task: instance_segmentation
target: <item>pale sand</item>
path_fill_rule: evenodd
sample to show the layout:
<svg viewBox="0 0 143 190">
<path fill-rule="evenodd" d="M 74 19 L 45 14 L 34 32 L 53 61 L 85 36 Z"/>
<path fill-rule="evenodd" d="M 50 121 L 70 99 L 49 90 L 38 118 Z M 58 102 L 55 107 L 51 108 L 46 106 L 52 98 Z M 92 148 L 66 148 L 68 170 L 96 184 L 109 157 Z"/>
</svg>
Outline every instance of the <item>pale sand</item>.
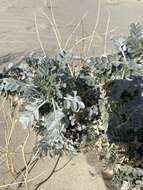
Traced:
<svg viewBox="0 0 143 190">
<path fill-rule="evenodd" d="M 0 56 L 4 56 L 3 61 L 0 58 L 0 63 L 11 61 L 19 56 L 23 55 L 23 52 L 26 52 L 40 49 L 40 45 L 38 40 L 34 22 L 34 14 L 37 13 L 37 24 L 43 46 L 46 52 L 50 55 L 55 53 L 55 49 L 58 48 L 56 40 L 52 30 L 52 28 L 48 21 L 41 13 L 41 9 L 45 11 L 46 14 L 50 15 L 50 3 L 45 0 L 0 0 Z M 110 52 L 111 47 L 110 38 L 115 35 L 120 34 L 128 34 L 128 27 L 130 23 L 138 21 L 143 24 L 143 1 L 131 0 L 100 0 L 101 6 L 101 10 L 99 22 L 96 32 L 96 36 L 93 42 L 90 54 L 95 55 L 99 55 L 104 53 L 105 40 L 107 44 L 107 53 Z M 61 44 L 63 48 L 68 37 L 85 12 L 88 11 L 88 14 L 82 23 L 82 27 L 79 27 L 77 31 L 73 35 L 73 37 L 67 48 L 71 48 L 75 41 L 92 33 L 96 21 L 98 0 L 55 0 L 53 6 L 53 10 L 57 24 L 61 34 L 62 42 Z M 40 188 L 43 190 L 102 190 L 106 189 L 100 174 L 100 166 L 94 162 L 89 159 L 90 155 L 86 157 L 82 154 L 78 154 L 64 169 L 54 175 L 53 178 Z M 50 161 L 44 158 L 31 174 L 31 178 L 38 174 L 39 175 L 46 168 L 47 174 L 52 167 L 54 160 Z M 20 143 L 22 143 L 22 138 L 24 138 L 24 131 L 19 129 L 15 131 L 13 142 L 14 149 Z M 107 41 L 104 34 L 106 29 L 108 14 L 107 9 L 110 10 L 111 16 L 109 30 L 114 30 L 109 34 L 108 32 Z M 78 52 L 82 51 L 89 44 L 89 40 L 74 50 Z M 2 146 L 4 135 L 1 129 L 0 136 L 0 146 Z M 17 155 L 16 159 L 20 162 L 16 164 L 21 165 L 21 158 Z M 63 164 L 67 159 L 64 157 L 60 163 Z M 34 186 L 30 186 L 30 190 L 32 190 Z M 34 184 L 41 180 L 39 178 Z M 31 148 L 31 144 L 28 149 L 29 151 Z M 6 175 L 2 177 L 6 179 Z M 1 127 L 4 124 L 0 123 Z M 42 175 L 41 179 L 43 179 Z"/>
<path fill-rule="evenodd" d="M 41 14 L 41 9 L 45 11 L 46 14 L 50 15 L 50 3 L 46 0 L 1 0 L 0 5 L 0 55 L 4 55 L 8 53 L 15 53 L 30 50 L 41 49 L 37 37 L 34 21 L 34 14 L 37 13 L 37 23 L 42 42 L 44 47 L 49 54 L 54 54 L 56 48 L 58 48 L 52 28 L 47 19 Z M 111 13 L 111 17 L 109 29 L 114 31 L 107 36 L 107 44 L 110 48 L 110 38 L 117 34 L 127 34 L 129 23 L 137 21 L 143 23 L 142 17 L 143 15 L 143 1 L 131 0 L 100 0 L 101 6 L 101 10 L 99 22 L 96 32 L 95 40 L 94 40 L 91 53 L 95 55 L 104 53 L 103 49 L 105 41 L 104 36 L 106 29 L 108 14 L 107 8 Z M 96 21 L 98 5 L 98 0 L 71 0 L 54 0 L 53 6 L 53 10 L 57 24 L 61 34 L 62 42 L 62 46 L 64 48 L 65 42 L 75 26 L 86 12 L 88 11 L 88 15 L 84 19 L 83 23 L 73 35 L 73 38 L 68 47 L 71 47 L 75 41 L 83 36 L 91 35 Z M 76 51 L 80 49 L 82 49 L 78 47 Z"/>
</svg>

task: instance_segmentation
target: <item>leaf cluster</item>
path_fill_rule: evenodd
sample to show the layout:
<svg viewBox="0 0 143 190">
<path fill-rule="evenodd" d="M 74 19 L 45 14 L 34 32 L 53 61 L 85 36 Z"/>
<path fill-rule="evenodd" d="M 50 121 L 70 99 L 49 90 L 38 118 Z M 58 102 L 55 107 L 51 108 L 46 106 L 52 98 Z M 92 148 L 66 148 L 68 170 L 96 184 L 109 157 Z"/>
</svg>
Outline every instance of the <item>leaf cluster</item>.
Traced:
<svg viewBox="0 0 143 190">
<path fill-rule="evenodd" d="M 80 68 L 77 73 L 76 66 L 73 73 L 71 67 L 71 63 L 75 61 L 74 56 L 64 50 L 60 50 L 53 58 L 34 55 L 30 55 L 24 59 L 21 63 L 14 65 L 0 74 L 0 91 L 3 96 L 17 98 L 13 105 L 19 114 L 18 119 L 24 128 L 32 127 L 39 137 L 33 149 L 34 154 L 40 157 L 47 155 L 53 156 L 59 154 L 76 152 L 82 147 L 88 144 L 89 142 L 98 140 L 99 136 L 105 134 L 110 143 L 118 143 L 122 144 L 134 142 L 142 143 L 143 141 L 143 90 L 143 45 L 142 28 L 139 23 L 132 23 L 130 27 L 129 37 L 120 36 L 112 39 L 114 54 L 93 58 L 85 58 L 85 66 Z"/>
</svg>

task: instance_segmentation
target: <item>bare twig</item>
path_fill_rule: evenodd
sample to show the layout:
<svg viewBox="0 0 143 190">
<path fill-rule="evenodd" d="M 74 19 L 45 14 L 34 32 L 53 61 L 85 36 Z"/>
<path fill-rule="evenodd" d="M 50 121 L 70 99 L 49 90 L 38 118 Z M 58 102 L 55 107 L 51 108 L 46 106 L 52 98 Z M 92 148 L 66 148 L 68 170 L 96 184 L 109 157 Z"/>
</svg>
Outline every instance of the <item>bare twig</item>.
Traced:
<svg viewBox="0 0 143 190">
<path fill-rule="evenodd" d="M 18 175 L 20 176 L 21 174 L 24 178 L 25 186 L 26 186 L 26 190 L 28 190 L 28 181 L 27 183 L 28 179 L 28 175 L 32 170 L 34 168 L 38 161 L 38 158 L 36 158 L 36 155 L 27 162 L 29 163 L 27 163 L 25 155 L 25 147 L 30 134 L 28 132 L 28 134 L 22 147 L 22 154 L 25 166 L 23 169 L 23 172 Z M 23 183 L 21 183 L 19 184 L 17 189 L 19 189 Z"/>
<path fill-rule="evenodd" d="M 107 9 L 108 13 L 108 17 L 107 22 L 105 34 L 104 47 L 104 55 L 106 55 L 107 51 L 107 41 L 109 28 L 111 16 L 111 13 L 109 9 Z"/>
<path fill-rule="evenodd" d="M 18 182 L 14 182 L 9 184 L 1 185 L 0 188 L 4 188 L 12 186 L 15 186 L 20 184 L 24 184 L 24 181 L 20 181 Z M 27 179 L 27 183 L 33 182 L 33 181 L 37 179 L 43 175 L 48 171 L 46 170 L 44 171 L 38 175 L 28 180 Z"/>
<path fill-rule="evenodd" d="M 117 26 L 115 27 L 108 32 L 108 34 L 110 34 L 114 32 L 119 29 L 119 26 Z M 103 35 L 106 35 L 106 32 L 104 32 Z"/>
<path fill-rule="evenodd" d="M 83 41 L 88 40 L 93 37 L 91 36 L 93 35 L 87 35 L 89 36 L 85 36 L 85 37 L 78 40 L 72 47 L 69 51 L 71 54 L 73 50 L 78 44 L 79 44 Z M 99 38 L 101 37 L 95 34 L 95 37 Z"/>
<path fill-rule="evenodd" d="M 4 104 L 3 103 L 6 101 L 4 100 L 2 104 L 2 110 L 3 116 L 6 124 L 5 128 L 4 132 L 5 130 L 5 146 L 3 154 L 4 154 L 6 159 L 5 160 L 9 172 L 13 179 L 14 178 L 15 180 L 15 171 L 13 161 L 12 154 L 10 150 L 10 144 L 13 132 L 14 131 L 16 122 L 14 118 L 11 118 L 9 111 L 7 116 L 7 114 L 6 114 L 4 106 L 3 108 Z M 9 122 L 8 120 L 9 118 Z"/>
<path fill-rule="evenodd" d="M 49 176 L 42 181 L 38 184 L 37 185 L 34 190 L 38 190 L 40 186 L 44 184 L 46 182 L 52 177 L 55 172 L 57 166 L 60 160 L 61 156 L 62 155 L 59 155 L 57 160 Z"/>
<path fill-rule="evenodd" d="M 54 173 L 58 172 L 64 168 L 70 163 L 73 158 L 73 157 L 69 159 L 64 165 L 54 171 L 56 172 Z"/>
<path fill-rule="evenodd" d="M 36 12 L 34 16 L 35 20 L 35 27 L 37 35 L 38 40 L 41 48 L 43 52 L 44 56 L 46 56 L 46 55 L 43 44 L 41 40 L 39 31 L 37 21 L 37 17 Z"/>
<path fill-rule="evenodd" d="M 99 23 L 100 16 L 101 8 L 101 0 L 98 0 L 98 9 L 96 22 L 92 33 L 92 37 L 91 37 L 89 45 L 87 51 L 89 52 L 90 49 L 94 38 L 97 27 Z"/>
<path fill-rule="evenodd" d="M 62 41 L 60 33 L 56 23 L 55 17 L 53 11 L 53 9 L 52 0 L 50 0 L 50 7 L 52 8 L 50 8 L 53 22 L 54 26 L 58 36 L 60 43 L 60 45 Z"/>
<path fill-rule="evenodd" d="M 78 28 L 86 16 L 87 16 L 88 12 L 86 12 L 82 17 L 80 21 L 78 23 L 74 28 L 70 35 L 69 36 L 66 42 L 64 49 L 66 49 L 72 37 L 75 33 Z"/>
<path fill-rule="evenodd" d="M 28 134 L 22 147 L 21 146 L 22 150 L 22 155 L 25 167 L 26 168 L 25 173 L 25 178 L 24 176 L 25 180 L 24 178 L 25 186 L 26 190 L 30 189 L 28 187 L 27 181 L 28 175 L 28 166 L 27 161 L 25 155 L 25 147 L 29 138 L 30 134 L 28 130 Z"/>
<path fill-rule="evenodd" d="M 60 40 L 54 25 L 53 23 L 47 14 L 42 10 L 41 9 L 42 14 L 46 17 L 49 23 L 51 24 L 53 32 L 54 32 L 57 42 L 58 45 L 61 50 L 61 45 Z"/>
</svg>

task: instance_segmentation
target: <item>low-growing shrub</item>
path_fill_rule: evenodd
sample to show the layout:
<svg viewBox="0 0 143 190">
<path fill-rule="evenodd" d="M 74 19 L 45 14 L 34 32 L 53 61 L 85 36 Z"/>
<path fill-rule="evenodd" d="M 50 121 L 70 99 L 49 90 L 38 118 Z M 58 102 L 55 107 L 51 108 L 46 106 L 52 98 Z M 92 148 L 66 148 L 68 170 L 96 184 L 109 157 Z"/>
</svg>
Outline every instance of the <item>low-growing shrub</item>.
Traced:
<svg viewBox="0 0 143 190">
<path fill-rule="evenodd" d="M 121 171 L 125 167 L 127 171 L 132 167 L 136 172 L 135 160 L 139 159 L 139 155 L 143 140 L 143 96 L 143 39 L 141 25 L 137 23 L 130 24 L 130 32 L 129 37 L 120 36 L 112 39 L 114 47 L 114 54 L 93 58 L 85 58 L 82 60 L 83 64 L 79 68 L 80 60 L 74 68 L 71 63 L 75 61 L 75 56 L 70 53 L 63 50 L 59 50 L 55 57 L 51 58 L 47 56 L 39 56 L 32 54 L 25 58 L 21 63 L 14 65 L 9 69 L 4 70 L 0 75 L 0 89 L 1 95 L 12 98 L 12 112 L 17 113 L 18 120 L 24 128 L 32 127 L 35 132 L 39 137 L 33 149 L 33 153 L 38 158 L 48 155 L 52 157 L 56 155 L 68 154 L 72 154 L 89 145 L 96 143 L 95 147 L 99 156 L 107 165 L 111 164 L 117 166 L 114 172 L 113 182 L 118 183 L 120 187 L 124 181 L 128 181 L 131 189 L 137 185 L 140 187 L 142 186 L 143 177 L 142 170 L 134 178 L 126 173 Z M 128 150 L 131 144 L 134 148 L 132 153 Z M 126 167 L 129 162 L 132 166 Z M 97 143 L 101 144 L 100 149 Z M 120 175 L 120 171 L 124 174 Z"/>
</svg>

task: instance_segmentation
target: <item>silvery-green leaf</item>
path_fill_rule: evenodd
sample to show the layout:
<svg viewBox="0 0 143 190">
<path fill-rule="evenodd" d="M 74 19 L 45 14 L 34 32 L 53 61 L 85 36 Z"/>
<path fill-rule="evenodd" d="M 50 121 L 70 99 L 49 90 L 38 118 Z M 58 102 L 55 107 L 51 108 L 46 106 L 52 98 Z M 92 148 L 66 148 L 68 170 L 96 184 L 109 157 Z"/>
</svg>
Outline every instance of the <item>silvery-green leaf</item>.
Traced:
<svg viewBox="0 0 143 190">
<path fill-rule="evenodd" d="M 79 96 L 75 96 L 67 95 L 68 96 L 63 99 L 65 99 L 64 103 L 65 102 L 66 109 L 67 109 L 71 108 L 74 112 L 78 112 L 81 110 L 79 109 L 84 109 L 85 107 L 84 103 L 82 102 L 80 97 Z"/>
<path fill-rule="evenodd" d="M 140 23 L 136 22 L 138 23 L 132 23 L 130 26 L 130 35 L 134 38 L 140 38 L 142 35 L 142 25 L 141 27 Z"/>
<path fill-rule="evenodd" d="M 36 109 L 34 112 L 34 117 L 36 121 L 37 119 L 37 122 L 40 118 L 39 113 L 39 109 Z"/>
<path fill-rule="evenodd" d="M 123 46 L 127 44 L 127 38 L 123 36 L 117 36 L 119 37 L 114 37 L 112 38 L 113 46 L 114 53 L 118 53 L 121 52 L 121 46 Z"/>
<path fill-rule="evenodd" d="M 34 117 L 32 113 L 30 112 L 24 112 L 26 113 L 22 113 L 19 118 L 19 121 L 24 129 L 25 129 L 32 126 L 34 119 Z"/>
</svg>

